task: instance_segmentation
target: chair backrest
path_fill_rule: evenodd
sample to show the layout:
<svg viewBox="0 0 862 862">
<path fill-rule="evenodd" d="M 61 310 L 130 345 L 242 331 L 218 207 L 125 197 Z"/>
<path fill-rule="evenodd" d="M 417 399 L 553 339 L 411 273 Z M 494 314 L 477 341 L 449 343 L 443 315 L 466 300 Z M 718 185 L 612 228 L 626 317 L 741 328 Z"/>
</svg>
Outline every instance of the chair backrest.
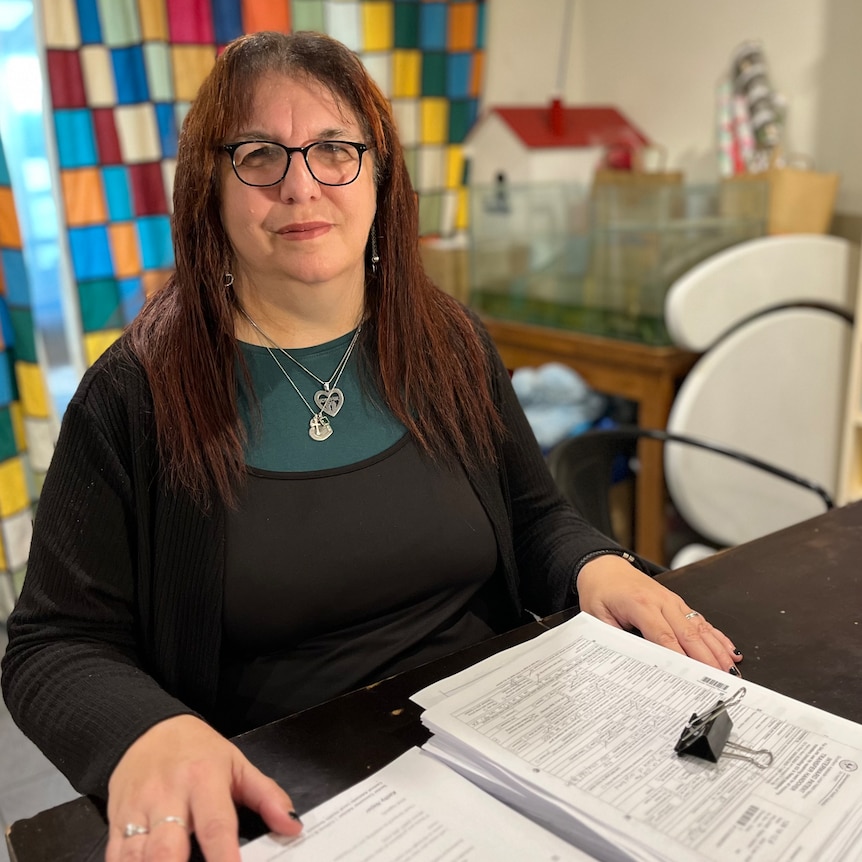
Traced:
<svg viewBox="0 0 862 862">
<path fill-rule="evenodd" d="M 834 496 L 837 486 L 839 448 L 852 324 L 842 315 L 825 309 L 785 308 L 769 311 L 737 327 L 700 359 L 679 388 L 667 426 L 669 432 L 719 443 L 805 477 L 825 487 Z M 669 442 L 665 449 L 665 474 L 669 492 L 684 520 L 700 533 L 723 546 L 739 544 L 822 512 L 822 504 L 813 496 L 753 467 Z"/>
<path fill-rule="evenodd" d="M 699 352 L 710 349 L 718 340 L 741 322 L 778 307 L 815 304 L 854 314 L 859 262 L 859 246 L 842 238 L 816 235 L 789 235 L 759 238 L 735 245 L 701 262 L 673 283 L 666 295 L 663 315 L 669 332 L 676 346 Z"/>
<path fill-rule="evenodd" d="M 629 430 L 603 430 L 586 432 L 566 439 L 553 448 L 548 455 L 548 465 L 551 473 L 562 492 L 588 521 L 607 536 L 615 538 L 608 497 L 616 462 L 620 459 L 627 461 L 635 451 L 637 439 Z"/>
</svg>

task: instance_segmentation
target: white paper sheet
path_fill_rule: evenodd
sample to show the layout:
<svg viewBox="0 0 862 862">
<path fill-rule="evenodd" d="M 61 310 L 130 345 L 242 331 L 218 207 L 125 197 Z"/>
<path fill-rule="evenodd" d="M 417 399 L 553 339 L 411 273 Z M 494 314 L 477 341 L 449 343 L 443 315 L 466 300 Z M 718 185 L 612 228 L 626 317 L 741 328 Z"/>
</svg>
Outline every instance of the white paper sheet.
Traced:
<svg viewBox="0 0 862 862">
<path fill-rule="evenodd" d="M 590 857 L 510 809 L 419 749 L 412 749 L 385 768 L 303 816 L 304 832 L 296 839 L 267 834 L 240 849 L 243 862 L 405 862 L 568 862 L 589 862 Z"/>
<path fill-rule="evenodd" d="M 767 862 L 862 859 L 862 727 L 711 668 L 582 615 L 517 648 L 418 693 L 418 703 L 435 703 L 422 717 L 436 737 L 429 746 L 472 777 L 486 775 L 482 785 L 521 807 L 570 839 L 606 858 Z M 734 725 L 730 740 L 751 748 L 768 748 L 775 757 L 767 770 L 723 755 L 717 764 L 675 755 L 674 746 L 690 714 L 703 711 L 745 686 L 747 695 L 730 712 Z M 601 849 L 603 842 L 622 851 L 622 857 Z"/>
</svg>

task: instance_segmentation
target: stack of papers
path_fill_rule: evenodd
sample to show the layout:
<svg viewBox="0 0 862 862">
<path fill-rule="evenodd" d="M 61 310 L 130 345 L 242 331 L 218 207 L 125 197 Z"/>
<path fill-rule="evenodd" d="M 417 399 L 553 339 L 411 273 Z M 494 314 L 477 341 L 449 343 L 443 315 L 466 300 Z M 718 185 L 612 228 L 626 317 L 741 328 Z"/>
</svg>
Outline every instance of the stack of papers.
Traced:
<svg viewBox="0 0 862 862">
<path fill-rule="evenodd" d="M 243 862 L 525 862 L 644 861 L 851 862 L 862 858 L 862 726 L 740 680 L 583 615 L 416 694 L 413 699 L 424 708 L 423 721 L 435 734 L 422 750 L 413 749 L 361 783 L 303 815 L 304 831 L 297 839 L 267 835 L 242 847 Z M 744 696 L 728 710 L 733 725 L 728 746 L 715 763 L 675 752 L 674 747 L 689 719 L 744 689 Z M 774 759 L 767 768 L 731 756 L 730 744 L 770 751 Z"/>
<path fill-rule="evenodd" d="M 374 775 L 303 816 L 304 831 L 295 839 L 270 834 L 247 844 L 241 849 L 242 862 L 406 862 L 581 862 L 588 862 L 590 857 L 505 806 L 415 747 Z"/>
<path fill-rule="evenodd" d="M 478 786 L 594 858 L 611 862 L 637 860 L 746 860 L 750 862 L 862 860 L 862 727 L 714 669 L 583 615 L 418 693 L 413 699 L 425 709 L 422 719 L 434 735 L 424 749 Z M 744 686 L 744 697 L 728 711 L 733 722 L 730 743 L 772 752 L 774 762 L 766 768 L 731 756 L 729 746 L 715 763 L 676 753 L 673 749 L 692 713 L 706 713 L 719 699 L 726 700 Z"/>
</svg>

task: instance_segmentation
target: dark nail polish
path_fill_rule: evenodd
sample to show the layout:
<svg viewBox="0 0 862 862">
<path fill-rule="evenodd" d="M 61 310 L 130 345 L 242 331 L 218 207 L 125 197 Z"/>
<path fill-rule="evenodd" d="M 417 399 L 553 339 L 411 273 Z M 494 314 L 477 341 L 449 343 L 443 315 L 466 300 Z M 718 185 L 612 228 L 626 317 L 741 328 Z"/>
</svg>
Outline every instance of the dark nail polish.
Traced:
<svg viewBox="0 0 862 862">
<path fill-rule="evenodd" d="M 742 656 L 742 652 L 738 649 L 735 648 L 733 651 L 733 654 L 737 656 Z"/>
<path fill-rule="evenodd" d="M 291 819 L 301 824 L 302 822 L 300 815 L 294 810 L 290 810 L 288 813 Z"/>
<path fill-rule="evenodd" d="M 741 675 L 737 668 L 733 666 L 729 668 L 729 673 L 735 676 L 740 677 L 741 677 Z"/>
</svg>

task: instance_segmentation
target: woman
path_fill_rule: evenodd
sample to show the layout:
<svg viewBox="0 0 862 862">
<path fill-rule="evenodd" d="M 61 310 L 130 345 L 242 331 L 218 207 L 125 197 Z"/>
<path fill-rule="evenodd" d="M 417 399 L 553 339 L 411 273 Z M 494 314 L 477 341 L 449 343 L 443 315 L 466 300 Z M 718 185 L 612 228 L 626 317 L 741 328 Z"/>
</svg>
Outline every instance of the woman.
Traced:
<svg viewBox="0 0 862 862">
<path fill-rule="evenodd" d="M 186 858 L 193 829 L 208 859 L 238 859 L 234 801 L 258 810 L 273 830 L 291 834 L 300 829 L 287 794 L 248 763 L 226 736 L 467 645 L 520 622 L 526 610 L 542 615 L 572 604 L 727 671 L 740 657 L 725 636 L 629 562 L 634 559 L 587 525 L 557 493 L 489 338 L 468 312 L 429 283 L 418 258 L 416 204 L 389 106 L 351 51 L 323 35 L 265 33 L 239 39 L 222 53 L 187 116 L 180 142 L 174 192 L 176 272 L 120 339 L 86 374 L 66 416 L 39 507 L 27 579 L 11 622 L 2 681 L 14 718 L 82 792 L 108 797 L 109 858 Z"/>
</svg>

